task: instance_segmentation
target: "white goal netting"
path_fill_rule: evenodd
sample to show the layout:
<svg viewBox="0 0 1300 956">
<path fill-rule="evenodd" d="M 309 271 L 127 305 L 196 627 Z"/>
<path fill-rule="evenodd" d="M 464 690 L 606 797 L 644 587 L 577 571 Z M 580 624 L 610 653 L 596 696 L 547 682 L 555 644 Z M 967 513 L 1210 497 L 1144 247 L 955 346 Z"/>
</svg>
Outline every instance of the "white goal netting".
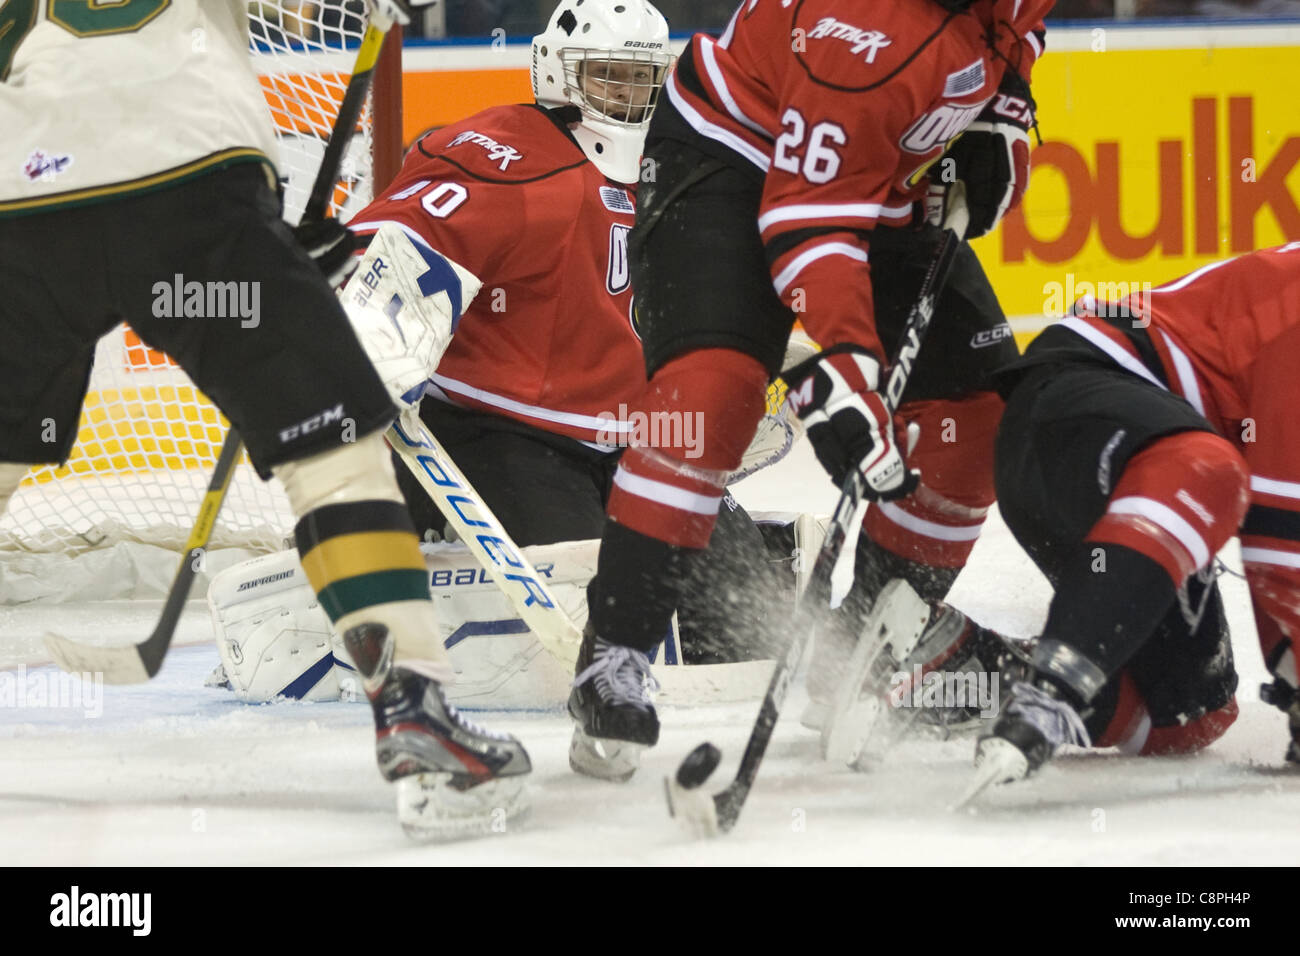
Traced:
<svg viewBox="0 0 1300 956">
<path fill-rule="evenodd" d="M 78 555 L 128 542 L 155 546 L 176 555 L 188 535 L 226 433 L 227 422 L 167 356 L 148 349 L 127 326 L 120 326 L 100 341 L 74 451 L 65 467 L 38 467 L 29 472 L 0 522 L 0 550 L 29 554 Z M 285 189 L 285 218 L 296 223 L 306 202 L 350 74 L 365 23 L 366 8 L 362 0 L 277 0 L 249 4 L 250 55 L 265 92 L 281 145 L 280 167 Z M 281 548 L 294 520 L 278 482 L 261 483 L 245 457 L 235 476 L 213 537 L 212 547 L 267 551 Z M 335 192 L 333 213 L 345 219 L 371 199 L 373 192 L 375 105 L 373 92 L 345 157 Z M 0 570 L 0 602 L 31 599 L 8 592 Z"/>
</svg>

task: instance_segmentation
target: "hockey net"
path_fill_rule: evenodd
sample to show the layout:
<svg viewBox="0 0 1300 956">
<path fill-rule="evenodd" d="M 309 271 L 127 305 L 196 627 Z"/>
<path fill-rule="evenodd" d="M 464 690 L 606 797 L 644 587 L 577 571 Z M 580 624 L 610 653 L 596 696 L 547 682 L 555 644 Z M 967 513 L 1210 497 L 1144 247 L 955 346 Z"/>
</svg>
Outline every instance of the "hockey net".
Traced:
<svg viewBox="0 0 1300 956">
<path fill-rule="evenodd" d="M 167 356 L 149 349 L 124 324 L 100 340 L 74 450 L 65 467 L 41 466 L 28 473 L 0 523 L 0 549 L 35 554 L 77 555 L 131 542 L 169 550 L 171 562 L 188 537 L 227 430 L 226 420 Z M 297 223 L 317 172 L 365 27 L 366 6 L 359 0 L 276 0 L 249 4 L 250 53 L 278 133 L 286 220 Z M 363 115 L 342 164 L 331 212 L 345 219 L 371 199 L 377 175 L 388 181 L 400 157 L 400 39 L 394 34 L 387 41 Z M 282 547 L 294 521 L 279 482 L 260 482 L 244 456 L 235 475 L 210 546 L 264 552 Z M 0 582 L 0 601 L 13 599 Z"/>
</svg>

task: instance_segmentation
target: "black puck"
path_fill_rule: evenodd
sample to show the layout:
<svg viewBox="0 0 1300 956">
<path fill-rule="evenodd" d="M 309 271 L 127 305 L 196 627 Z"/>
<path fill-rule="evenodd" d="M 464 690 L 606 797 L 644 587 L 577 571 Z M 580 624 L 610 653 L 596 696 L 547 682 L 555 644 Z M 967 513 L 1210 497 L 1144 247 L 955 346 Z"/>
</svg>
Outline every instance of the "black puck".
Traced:
<svg viewBox="0 0 1300 956">
<path fill-rule="evenodd" d="M 694 789 L 703 784 L 717 767 L 721 758 L 720 750 L 710 743 L 705 742 L 695 748 L 682 762 L 677 770 L 676 779 L 678 785 L 685 789 Z"/>
</svg>

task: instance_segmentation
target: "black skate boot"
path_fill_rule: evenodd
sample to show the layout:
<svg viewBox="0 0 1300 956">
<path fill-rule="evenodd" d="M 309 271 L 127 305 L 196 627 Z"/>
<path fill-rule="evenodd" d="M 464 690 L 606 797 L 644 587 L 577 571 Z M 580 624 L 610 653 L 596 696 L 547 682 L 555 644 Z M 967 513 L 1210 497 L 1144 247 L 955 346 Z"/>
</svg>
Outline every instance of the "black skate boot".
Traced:
<svg viewBox="0 0 1300 956">
<path fill-rule="evenodd" d="M 1261 700 L 1278 708 L 1287 714 L 1291 739 L 1284 756 L 1287 763 L 1300 764 L 1300 691 L 1281 677 L 1275 677 L 1274 683 L 1261 685 L 1260 694 Z"/>
<path fill-rule="evenodd" d="M 1014 682 L 1002 701 L 1001 713 L 990 733 L 979 738 L 976 749 L 974 778 L 957 806 L 964 806 L 990 786 L 1018 781 L 1035 772 L 1050 760 L 1062 745 L 1090 746 L 1090 738 L 1082 718 L 1054 684 L 1041 679 Z"/>
<path fill-rule="evenodd" d="M 822 729 L 823 756 L 829 761 L 868 766 L 909 733 L 922 728 L 944 735 L 977 727 L 985 714 L 996 706 L 1002 685 L 1024 677 L 1030 671 L 1028 648 L 972 621 L 962 611 L 941 602 L 925 602 L 904 579 L 894 579 L 883 588 L 833 692 Z"/>
<path fill-rule="evenodd" d="M 414 670 L 392 664 L 393 643 L 385 626 L 365 623 L 345 632 L 344 643 L 360 671 L 376 723 L 376 755 L 383 778 L 396 784 L 399 820 L 408 834 L 418 840 L 442 840 L 489 832 L 504 832 L 507 821 L 518 818 L 528 811 L 523 779 L 531 770 L 530 757 L 514 737 L 489 731 L 469 721 L 447 702 L 439 682 Z"/>
<path fill-rule="evenodd" d="M 589 623 L 584 633 L 568 707 L 569 713 L 576 722 L 570 748 L 570 766 L 575 772 L 620 783 L 630 779 L 638 767 L 641 751 L 656 744 L 659 736 L 659 722 L 650 696 L 659 686 L 653 677 L 647 655 L 634 649 L 609 643 L 597 637 Z"/>
</svg>

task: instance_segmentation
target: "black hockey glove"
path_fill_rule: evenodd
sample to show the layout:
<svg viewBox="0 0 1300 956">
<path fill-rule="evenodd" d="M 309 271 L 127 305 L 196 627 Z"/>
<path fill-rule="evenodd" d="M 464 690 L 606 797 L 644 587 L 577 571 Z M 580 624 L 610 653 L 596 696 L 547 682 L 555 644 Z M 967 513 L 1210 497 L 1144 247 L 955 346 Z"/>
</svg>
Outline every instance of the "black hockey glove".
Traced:
<svg viewBox="0 0 1300 956">
<path fill-rule="evenodd" d="M 845 344 L 832 347 L 782 373 L 788 386 L 787 401 L 803 422 L 817 458 L 837 485 L 842 485 L 851 468 L 857 468 L 865 480 L 869 500 L 891 500 L 909 495 L 919 484 L 919 473 L 908 470 L 896 440 L 893 418 L 879 393 L 880 363 L 866 348 Z"/>
<path fill-rule="evenodd" d="M 321 221 L 301 224 L 293 229 L 295 238 L 322 271 L 333 288 L 338 289 L 347 281 L 359 260 L 353 254 L 361 245 L 356 236 L 336 219 L 328 218 Z"/>
<path fill-rule="evenodd" d="M 984 235 L 993 229 L 1007 211 L 1019 202 L 1027 184 L 1029 167 L 1029 129 L 1034 123 L 1034 104 L 1024 83 L 1017 76 L 1003 82 L 998 92 L 931 171 L 932 191 L 927 212 L 930 221 L 939 225 L 944 217 L 942 198 L 948 184 L 959 180 L 966 185 L 965 201 L 970 214 L 970 222 L 964 238 L 971 239 Z"/>
<path fill-rule="evenodd" d="M 437 0 L 371 0 L 372 9 L 398 24 L 407 25 L 411 22 L 411 16 L 414 11 L 420 8 L 431 5 Z"/>
</svg>

